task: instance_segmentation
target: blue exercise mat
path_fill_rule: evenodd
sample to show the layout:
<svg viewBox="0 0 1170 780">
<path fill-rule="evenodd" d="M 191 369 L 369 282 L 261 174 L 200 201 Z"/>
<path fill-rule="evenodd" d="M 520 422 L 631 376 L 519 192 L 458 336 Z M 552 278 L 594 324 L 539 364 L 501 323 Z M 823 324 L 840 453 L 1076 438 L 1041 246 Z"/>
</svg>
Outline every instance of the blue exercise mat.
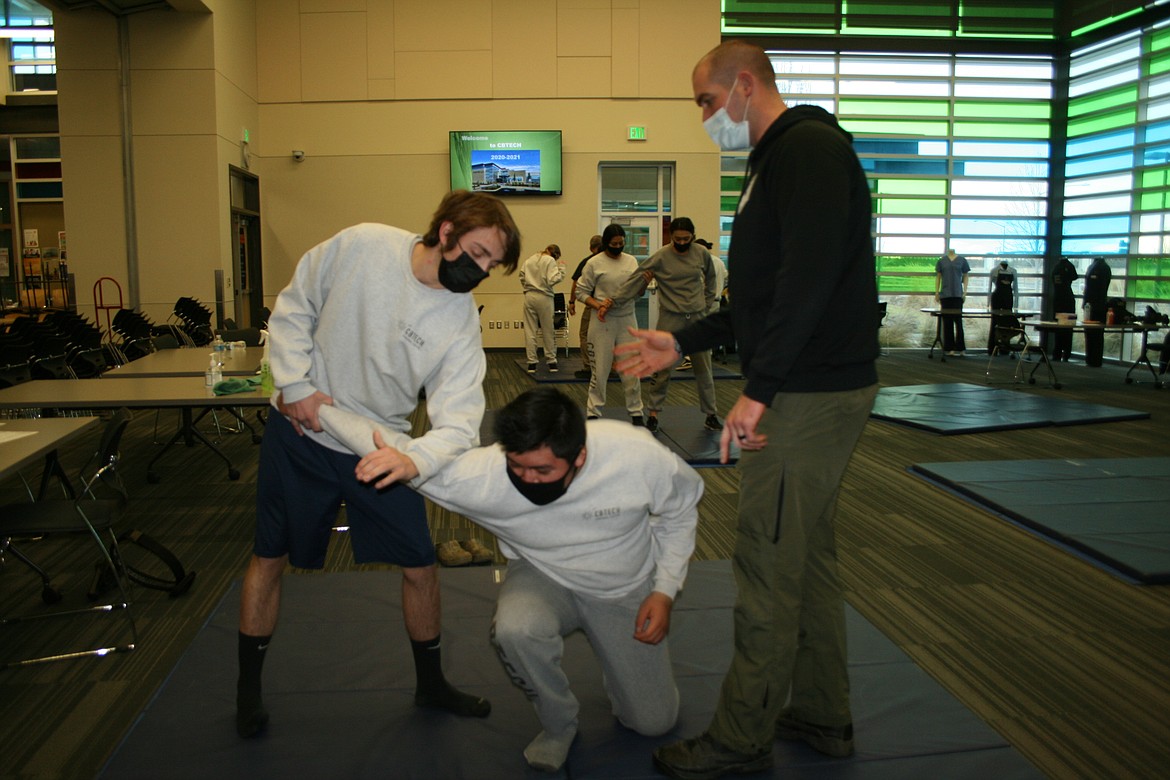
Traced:
<svg viewBox="0 0 1170 780">
<path fill-rule="evenodd" d="M 987 432 L 1026 428 L 1085 424 L 1150 418 L 1148 412 L 1072 400 L 1050 395 L 1027 393 L 964 383 L 945 383 L 881 388 L 876 398 L 871 417 L 923 429 L 944 435 Z"/>
<path fill-rule="evenodd" d="M 914 464 L 909 471 L 946 488 L 983 507 L 1077 553 L 1081 557 L 1118 576 L 1142 584 L 1170 584 L 1170 457 L 1149 458 L 1075 459 L 960 462 Z"/>
<path fill-rule="evenodd" d="M 488 633 L 500 578 L 507 567 L 441 570 L 444 665 L 452 682 L 470 693 L 490 698 L 494 709 L 487 719 L 467 719 L 412 707 L 413 665 L 400 607 L 401 573 L 384 571 L 285 576 L 281 622 L 265 664 L 265 698 L 272 720 L 263 736 L 245 741 L 235 735 L 234 714 L 239 584 L 235 582 L 99 776 L 103 778 L 196 778 L 241 779 L 311 777 L 479 780 L 549 777 L 608 780 L 656 777 L 649 755 L 656 746 L 702 731 L 709 722 L 730 657 L 734 584 L 728 561 L 695 562 L 674 610 L 670 643 L 682 705 L 679 723 L 672 732 L 657 738 L 641 737 L 615 723 L 596 661 L 584 636 L 577 632 L 566 640 L 563 665 L 581 702 L 579 735 L 559 776 L 530 771 L 521 752 L 540 729 L 530 702 L 510 682 L 489 643 Z M 904 653 L 851 608 L 847 612 L 856 754 L 848 759 L 831 759 L 800 743 L 775 743 L 775 769 L 765 777 L 900 780 L 909 777 L 1028 780 L 1043 776 L 995 732 L 922 671 Z"/>
</svg>

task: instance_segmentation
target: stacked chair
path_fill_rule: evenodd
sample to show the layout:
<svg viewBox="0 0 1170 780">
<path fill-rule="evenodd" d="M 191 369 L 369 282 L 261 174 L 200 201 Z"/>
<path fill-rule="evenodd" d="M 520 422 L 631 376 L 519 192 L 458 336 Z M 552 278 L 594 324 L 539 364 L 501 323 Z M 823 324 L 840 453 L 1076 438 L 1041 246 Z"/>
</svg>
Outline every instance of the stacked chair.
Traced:
<svg viewBox="0 0 1170 780">
<path fill-rule="evenodd" d="M 209 344 L 213 340 L 214 334 L 211 324 L 211 311 L 196 299 L 188 297 L 180 297 L 176 302 L 173 312 L 173 317 L 188 341 L 190 346 L 203 346 Z"/>
<path fill-rule="evenodd" d="M 17 332 L 0 333 L 0 388 L 13 386 L 32 380 L 32 362 L 34 358 L 33 344 L 29 341 L 25 335 Z"/>
</svg>

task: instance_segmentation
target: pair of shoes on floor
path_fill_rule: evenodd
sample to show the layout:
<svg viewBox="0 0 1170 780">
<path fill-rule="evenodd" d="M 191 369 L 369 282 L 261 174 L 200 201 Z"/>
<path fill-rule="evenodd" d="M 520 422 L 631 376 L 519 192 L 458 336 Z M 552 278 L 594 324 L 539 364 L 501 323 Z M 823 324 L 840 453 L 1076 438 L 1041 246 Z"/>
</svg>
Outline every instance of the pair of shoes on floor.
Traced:
<svg viewBox="0 0 1170 780">
<path fill-rule="evenodd" d="M 537 367 L 536 363 L 528 363 L 526 369 L 528 373 L 533 374 L 536 372 Z"/>
<path fill-rule="evenodd" d="M 649 415 L 645 421 L 645 427 L 652 433 L 657 431 L 659 428 L 658 416 L 654 415 Z"/>
<path fill-rule="evenodd" d="M 704 734 L 660 747 L 653 752 L 653 765 L 662 774 L 683 780 L 713 780 L 724 775 L 760 772 L 771 768 L 773 764 L 771 745 L 757 754 L 741 753 L 727 748 L 708 734 Z"/>
<path fill-rule="evenodd" d="M 450 540 L 436 546 L 436 554 L 439 561 L 443 566 L 452 567 L 458 567 L 470 565 L 480 565 L 488 563 L 494 560 L 494 553 L 477 539 L 468 540 Z"/>
<path fill-rule="evenodd" d="M 804 742 L 819 752 L 834 757 L 843 758 L 854 754 L 853 730 L 852 723 L 835 727 L 808 723 L 794 718 L 785 709 L 778 718 L 776 725 L 776 738 L 783 740 Z"/>
<path fill-rule="evenodd" d="M 717 415 L 712 414 L 706 416 L 704 423 L 704 429 L 712 431 L 720 431 L 723 429 L 723 425 L 717 416 Z"/>
<path fill-rule="evenodd" d="M 547 364 L 547 370 L 551 373 L 558 373 L 558 363 L 554 361 Z"/>
</svg>

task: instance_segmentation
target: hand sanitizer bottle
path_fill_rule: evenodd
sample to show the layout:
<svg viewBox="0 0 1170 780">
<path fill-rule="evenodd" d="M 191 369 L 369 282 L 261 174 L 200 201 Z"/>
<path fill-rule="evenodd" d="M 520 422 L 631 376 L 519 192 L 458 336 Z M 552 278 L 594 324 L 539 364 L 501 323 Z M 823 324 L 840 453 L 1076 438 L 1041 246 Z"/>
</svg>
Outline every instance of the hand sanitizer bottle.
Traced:
<svg viewBox="0 0 1170 780">
<path fill-rule="evenodd" d="M 275 390 L 270 363 L 269 354 L 270 333 L 266 330 L 261 330 L 261 343 L 263 346 L 263 352 L 259 370 L 260 380 L 260 391 L 266 395 L 271 396 Z"/>
</svg>

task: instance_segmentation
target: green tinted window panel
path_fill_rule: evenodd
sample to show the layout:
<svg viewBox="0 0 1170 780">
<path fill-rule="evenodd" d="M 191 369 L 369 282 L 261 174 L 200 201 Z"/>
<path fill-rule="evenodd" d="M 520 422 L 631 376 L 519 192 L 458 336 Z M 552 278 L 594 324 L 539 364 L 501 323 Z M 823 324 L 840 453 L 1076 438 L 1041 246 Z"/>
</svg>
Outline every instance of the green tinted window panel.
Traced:
<svg viewBox="0 0 1170 780">
<path fill-rule="evenodd" d="M 745 176 L 721 176 L 721 191 L 726 192 L 738 192 L 742 191 L 743 185 L 745 180 Z"/>
<path fill-rule="evenodd" d="M 915 199 L 882 197 L 875 199 L 874 212 L 878 214 L 903 215 L 941 215 L 946 213 L 946 201 L 934 199 Z"/>
<path fill-rule="evenodd" d="M 1042 119 L 1047 120 L 1051 118 L 1051 109 L 1048 104 L 1030 103 L 1001 103 L 960 101 L 955 103 L 954 112 L 954 117 L 975 118 L 1001 118 Z"/>
<path fill-rule="evenodd" d="M 946 181 L 940 180 L 903 179 L 881 178 L 876 180 L 870 179 L 871 183 L 876 182 L 876 191 L 883 195 L 927 195 L 946 196 Z"/>
<path fill-rule="evenodd" d="M 1149 35 L 1147 44 L 1149 51 L 1161 51 L 1170 48 L 1170 30 L 1162 30 Z"/>
<path fill-rule="evenodd" d="M 949 130 L 947 122 L 913 122 L 894 120 L 868 120 L 851 119 L 841 121 L 841 125 L 850 132 L 856 135 L 896 135 L 914 137 L 928 136 L 933 137 L 945 137 Z"/>
<path fill-rule="evenodd" d="M 1139 205 L 1138 208 L 1143 211 L 1160 210 L 1167 207 L 1170 202 L 1165 191 L 1158 191 L 1154 192 L 1145 192 L 1137 195 Z"/>
<path fill-rule="evenodd" d="M 874 115 L 901 116 L 948 117 L 950 108 L 947 101 L 868 100 L 862 100 L 842 98 L 838 104 L 838 114 L 842 116 L 869 116 Z"/>
<path fill-rule="evenodd" d="M 831 2 L 808 1 L 723 0 L 722 30 L 726 33 L 770 33 L 797 32 L 829 34 L 846 31 L 852 34 L 939 36 L 1053 38 L 1055 31 L 1054 0 L 1019 0 L 1011 4 L 1005 0 L 963 0 L 962 4 L 949 0 L 903 0 L 897 3 L 886 0 L 835 0 Z"/>
<path fill-rule="evenodd" d="M 1132 290 L 1130 297 L 1161 302 L 1170 302 L 1170 281 L 1164 280 L 1131 280 Z"/>
<path fill-rule="evenodd" d="M 1073 117 L 1104 110 L 1130 105 L 1136 103 L 1138 98 L 1138 91 L 1136 86 L 1129 86 L 1100 94 L 1072 99 L 1069 103 L 1069 116 Z"/>
<path fill-rule="evenodd" d="M 1147 75 L 1152 76 L 1160 75 L 1170 70 L 1170 54 L 1153 58 L 1147 63 Z"/>
<path fill-rule="evenodd" d="M 919 256 L 879 255 L 875 258 L 878 273 L 911 273 L 934 274 L 939 257 Z"/>
<path fill-rule="evenodd" d="M 1131 126 L 1136 123 L 1136 110 L 1126 110 L 1092 118 L 1068 122 L 1068 132 L 1069 138 Z"/>
<path fill-rule="evenodd" d="M 1141 173 L 1141 187 L 1146 188 L 1164 186 L 1167 182 L 1167 177 L 1168 169 L 1165 167 L 1154 169 L 1150 169 L 1146 170 Z"/>
<path fill-rule="evenodd" d="M 1049 123 L 1020 122 L 1004 123 L 956 121 L 954 125 L 954 135 L 960 137 L 1003 138 L 1045 140 L 1049 138 L 1050 128 Z"/>
<path fill-rule="evenodd" d="M 1129 268 L 1132 275 L 1137 276 L 1157 276 L 1170 277 L 1170 258 L 1152 257 L 1138 257 L 1130 258 Z"/>
<path fill-rule="evenodd" d="M 738 195 L 724 195 L 720 197 L 720 210 L 723 212 L 734 212 L 737 208 L 739 197 Z"/>
<path fill-rule="evenodd" d="M 935 281 L 933 267 L 929 276 L 895 276 L 879 275 L 877 279 L 879 294 L 909 294 L 916 293 L 933 294 Z"/>
</svg>

